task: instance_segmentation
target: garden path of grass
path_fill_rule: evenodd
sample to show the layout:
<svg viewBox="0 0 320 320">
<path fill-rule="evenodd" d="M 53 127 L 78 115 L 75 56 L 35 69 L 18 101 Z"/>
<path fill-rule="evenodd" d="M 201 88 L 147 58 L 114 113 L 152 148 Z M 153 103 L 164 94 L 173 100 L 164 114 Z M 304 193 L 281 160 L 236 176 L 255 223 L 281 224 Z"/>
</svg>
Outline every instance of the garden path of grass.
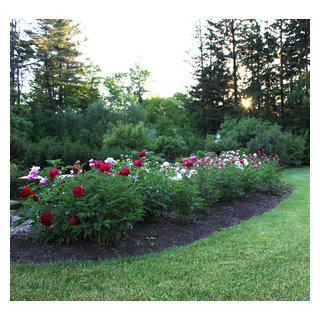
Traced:
<svg viewBox="0 0 320 320">
<path fill-rule="evenodd" d="M 293 194 L 287 198 L 275 209 L 232 228 L 216 233 L 185 247 L 169 249 L 159 253 L 139 257 L 94 261 L 69 261 L 61 263 L 35 264 L 11 264 L 11 300 L 155 300 L 167 300 L 171 301 L 184 300 L 254 301 L 259 300 L 285 300 L 304 301 L 310 298 L 310 168 L 305 168 L 285 170 L 285 178 L 294 189 Z"/>
</svg>

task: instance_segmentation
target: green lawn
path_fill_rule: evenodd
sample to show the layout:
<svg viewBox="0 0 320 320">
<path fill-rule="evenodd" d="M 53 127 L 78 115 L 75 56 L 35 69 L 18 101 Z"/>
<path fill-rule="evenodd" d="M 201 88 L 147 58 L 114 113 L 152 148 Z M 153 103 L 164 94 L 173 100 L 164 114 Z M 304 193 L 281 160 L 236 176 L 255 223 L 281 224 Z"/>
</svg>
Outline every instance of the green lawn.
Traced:
<svg viewBox="0 0 320 320">
<path fill-rule="evenodd" d="M 294 189 L 293 195 L 287 198 L 275 209 L 232 228 L 214 234 L 185 247 L 166 250 L 160 253 L 139 257 L 110 260 L 102 260 L 95 262 L 82 262 L 74 261 L 36 265 L 32 264 L 11 264 L 11 300 L 192 300 L 227 300 L 231 301 L 282 300 L 310 300 L 310 168 L 304 168 L 285 170 L 285 179 Z"/>
</svg>

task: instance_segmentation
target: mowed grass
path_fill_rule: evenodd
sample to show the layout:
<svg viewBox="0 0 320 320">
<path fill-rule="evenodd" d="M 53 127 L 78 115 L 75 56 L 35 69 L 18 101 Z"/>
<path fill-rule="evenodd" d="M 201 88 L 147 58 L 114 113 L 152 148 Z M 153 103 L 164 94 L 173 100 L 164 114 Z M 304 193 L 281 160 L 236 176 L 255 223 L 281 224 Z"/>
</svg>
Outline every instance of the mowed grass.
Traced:
<svg viewBox="0 0 320 320">
<path fill-rule="evenodd" d="M 10 290 L 12 300 L 165 300 L 175 301 L 180 300 L 257 301 L 310 300 L 310 168 L 285 169 L 285 179 L 294 189 L 293 195 L 287 198 L 275 209 L 232 228 L 214 234 L 185 247 L 169 249 L 157 254 L 152 254 L 140 257 L 81 262 L 77 261 L 43 264 L 12 264 Z"/>
</svg>

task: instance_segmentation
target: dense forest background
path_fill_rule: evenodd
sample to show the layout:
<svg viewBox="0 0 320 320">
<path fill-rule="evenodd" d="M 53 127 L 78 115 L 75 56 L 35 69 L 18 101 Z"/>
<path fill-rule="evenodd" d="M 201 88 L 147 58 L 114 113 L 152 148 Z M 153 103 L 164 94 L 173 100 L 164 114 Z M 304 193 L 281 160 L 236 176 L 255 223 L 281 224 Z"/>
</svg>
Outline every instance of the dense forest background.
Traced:
<svg viewBox="0 0 320 320">
<path fill-rule="evenodd" d="M 198 44 L 198 53 L 189 59 L 193 65 L 195 85 L 190 88 L 188 94 L 176 93 L 171 97 L 146 97 L 145 84 L 151 72 L 136 64 L 126 72 L 121 72 L 105 77 L 100 76 L 100 67 L 90 62 L 83 62 L 80 58 L 81 33 L 78 26 L 68 19 L 38 19 L 27 29 L 22 29 L 19 20 L 11 20 L 10 27 L 10 148 L 11 175 L 13 179 L 24 172 L 28 172 L 33 165 L 44 167 L 47 159 L 62 159 L 65 164 L 72 164 L 76 161 L 86 162 L 90 159 L 118 158 L 122 155 L 134 156 L 136 152 L 143 150 L 153 152 L 155 158 L 172 161 L 192 153 L 201 155 L 208 151 L 220 152 L 224 150 L 244 148 L 251 153 L 263 148 L 280 156 L 283 163 L 289 166 L 309 165 L 310 156 L 310 19 L 278 19 L 271 22 L 252 19 L 225 19 L 218 21 L 200 21 L 195 27 L 195 38 Z M 221 137 L 221 141 L 215 143 L 217 132 Z"/>
</svg>

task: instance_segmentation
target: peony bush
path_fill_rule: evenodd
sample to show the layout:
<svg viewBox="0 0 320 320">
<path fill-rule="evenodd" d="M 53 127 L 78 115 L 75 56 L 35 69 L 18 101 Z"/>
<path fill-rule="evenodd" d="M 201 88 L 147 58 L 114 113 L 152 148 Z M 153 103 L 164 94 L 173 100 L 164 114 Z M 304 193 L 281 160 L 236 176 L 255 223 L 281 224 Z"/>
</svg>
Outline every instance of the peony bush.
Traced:
<svg viewBox="0 0 320 320">
<path fill-rule="evenodd" d="M 209 213 L 216 202 L 231 200 L 249 192 L 262 192 L 277 193 L 283 185 L 281 161 L 275 154 L 266 155 L 263 150 L 248 155 L 238 150 L 225 152 L 218 156 L 213 153 L 207 153 L 205 157 L 199 157 L 192 155 L 178 163 L 157 162 L 150 152 L 140 151 L 134 160 L 122 155 L 118 160 L 109 157 L 104 160 L 90 159 L 85 165 L 78 162 L 64 167 L 60 160 L 48 161 L 49 166 L 45 168 L 32 167 L 28 177 L 28 184 L 20 190 L 22 209 L 19 213 L 20 219 L 16 221 L 15 226 L 27 220 L 32 220 L 31 235 L 36 241 L 44 243 L 52 242 L 67 243 L 87 239 L 93 240 L 105 246 L 117 243 L 130 227 L 139 221 L 153 218 L 171 211 L 182 217 L 183 221 L 189 223 L 194 213 L 199 210 Z"/>
</svg>

